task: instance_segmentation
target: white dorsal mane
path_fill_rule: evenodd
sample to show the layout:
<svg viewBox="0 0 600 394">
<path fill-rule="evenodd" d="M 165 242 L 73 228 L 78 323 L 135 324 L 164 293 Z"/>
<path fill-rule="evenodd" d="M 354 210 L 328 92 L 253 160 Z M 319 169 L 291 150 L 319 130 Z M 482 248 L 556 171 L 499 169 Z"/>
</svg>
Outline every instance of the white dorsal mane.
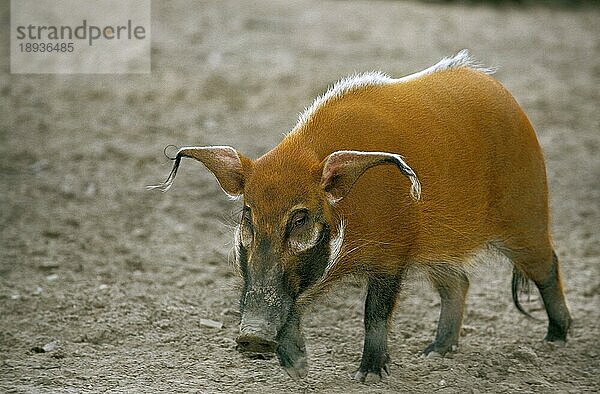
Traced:
<svg viewBox="0 0 600 394">
<path fill-rule="evenodd" d="M 410 75 L 400 78 L 393 78 L 380 71 L 373 71 L 353 74 L 340 80 L 334 84 L 323 94 L 317 97 L 310 106 L 305 109 L 299 116 L 297 124 L 294 129 L 295 130 L 306 124 L 317 110 L 322 106 L 331 100 L 339 98 L 348 92 L 369 86 L 377 86 L 414 80 L 423 76 L 446 70 L 458 68 L 471 68 L 491 75 L 495 70 L 491 68 L 487 68 L 482 66 L 471 57 L 467 49 L 463 49 L 454 56 L 450 57 L 444 58 L 437 63 L 426 69 Z"/>
</svg>

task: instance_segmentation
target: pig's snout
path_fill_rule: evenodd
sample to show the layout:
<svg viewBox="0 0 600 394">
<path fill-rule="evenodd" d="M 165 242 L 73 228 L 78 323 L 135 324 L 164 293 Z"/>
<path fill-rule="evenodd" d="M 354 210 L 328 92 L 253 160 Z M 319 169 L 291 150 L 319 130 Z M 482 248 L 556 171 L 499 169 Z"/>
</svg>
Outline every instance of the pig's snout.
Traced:
<svg viewBox="0 0 600 394">
<path fill-rule="evenodd" d="M 238 350 L 242 352 L 261 353 L 274 353 L 276 350 L 278 345 L 275 339 L 276 334 L 275 330 L 271 329 L 268 324 L 258 321 L 242 321 L 240 328 L 240 334 L 236 339 Z"/>
<path fill-rule="evenodd" d="M 274 353 L 277 348 L 277 342 L 270 340 L 254 334 L 240 334 L 236 339 L 238 346 L 238 350 L 242 352 L 261 353 Z"/>
</svg>

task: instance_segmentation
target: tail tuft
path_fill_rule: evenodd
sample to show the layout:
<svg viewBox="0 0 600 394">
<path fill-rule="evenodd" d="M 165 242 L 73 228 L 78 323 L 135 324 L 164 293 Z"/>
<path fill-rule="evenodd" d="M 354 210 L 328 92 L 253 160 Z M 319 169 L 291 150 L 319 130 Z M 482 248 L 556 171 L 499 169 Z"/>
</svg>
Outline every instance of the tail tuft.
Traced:
<svg viewBox="0 0 600 394">
<path fill-rule="evenodd" d="M 539 320 L 531 315 L 529 312 L 525 311 L 520 303 L 519 294 L 522 293 L 529 295 L 531 290 L 530 281 L 524 274 L 515 267 L 513 268 L 512 285 L 512 295 L 513 301 L 515 305 L 519 312 L 531 319 L 535 320 Z"/>
</svg>

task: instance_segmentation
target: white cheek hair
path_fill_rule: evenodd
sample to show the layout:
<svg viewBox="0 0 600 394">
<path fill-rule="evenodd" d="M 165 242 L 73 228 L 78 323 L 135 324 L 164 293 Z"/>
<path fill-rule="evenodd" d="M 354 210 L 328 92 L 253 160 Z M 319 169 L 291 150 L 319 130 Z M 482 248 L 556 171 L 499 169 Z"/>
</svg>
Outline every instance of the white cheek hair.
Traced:
<svg viewBox="0 0 600 394">
<path fill-rule="evenodd" d="M 328 260 L 328 264 L 324 270 L 323 277 L 326 277 L 328 273 L 336 262 L 337 262 L 341 252 L 344 239 L 345 222 L 342 218 L 339 223 L 337 227 L 337 232 L 336 236 L 330 239 L 330 255 Z"/>
</svg>

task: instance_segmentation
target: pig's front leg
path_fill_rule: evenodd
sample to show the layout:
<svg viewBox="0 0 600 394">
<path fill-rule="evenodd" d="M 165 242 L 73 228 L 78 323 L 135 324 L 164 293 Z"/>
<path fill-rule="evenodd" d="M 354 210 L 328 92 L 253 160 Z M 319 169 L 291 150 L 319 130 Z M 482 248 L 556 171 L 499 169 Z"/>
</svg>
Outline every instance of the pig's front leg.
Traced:
<svg viewBox="0 0 600 394">
<path fill-rule="evenodd" d="M 387 335 L 394 308 L 401 284 L 401 275 L 383 275 L 369 278 L 368 283 L 368 290 L 365 305 L 365 313 L 364 317 L 365 335 L 363 352 L 360 366 L 355 376 L 355 379 L 363 382 L 376 382 L 381 380 L 384 371 L 389 375 L 389 357 L 387 349 Z"/>
<path fill-rule="evenodd" d="M 289 376 L 295 379 L 303 378 L 307 375 L 308 371 L 305 343 L 304 338 L 300 329 L 300 315 L 298 311 L 293 311 L 288 320 L 278 335 L 277 340 L 278 344 L 277 355 L 281 366 L 285 369 Z"/>
</svg>

